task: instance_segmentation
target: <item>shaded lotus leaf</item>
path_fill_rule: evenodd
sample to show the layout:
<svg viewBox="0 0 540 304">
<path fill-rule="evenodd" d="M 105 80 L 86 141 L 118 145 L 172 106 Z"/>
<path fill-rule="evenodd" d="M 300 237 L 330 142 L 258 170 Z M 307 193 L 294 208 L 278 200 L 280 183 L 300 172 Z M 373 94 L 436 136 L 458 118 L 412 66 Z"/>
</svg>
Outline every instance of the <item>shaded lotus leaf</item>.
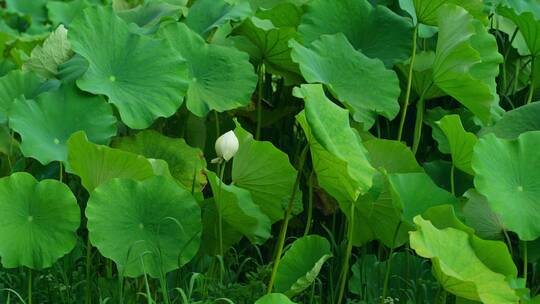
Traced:
<svg viewBox="0 0 540 304">
<path fill-rule="evenodd" d="M 283 219 L 295 182 L 297 174 L 296 170 L 290 163 L 288 155 L 277 148 L 270 142 L 254 140 L 252 135 L 246 131 L 237 122 L 235 132 L 240 144 L 238 151 L 233 159 L 232 172 L 232 179 L 235 186 L 249 190 L 252 196 L 253 200 L 270 219 L 273 223 L 279 220 Z M 295 207 L 294 214 L 300 213 L 302 209 L 301 193 L 297 192 L 294 203 Z"/>
<path fill-rule="evenodd" d="M 289 44 L 292 48 L 291 58 L 299 64 L 303 76 L 310 83 L 322 83 L 331 91 L 333 95 L 347 107 L 356 121 L 364 123 L 364 130 L 371 128 L 374 123 L 371 113 L 379 114 L 391 120 L 398 114 L 400 107 L 398 101 L 400 93 L 399 81 L 395 72 L 385 67 L 380 59 L 372 59 L 355 50 L 342 33 L 334 35 L 323 35 L 317 40 L 313 41 L 309 47 L 305 47 L 292 39 Z"/>
<path fill-rule="evenodd" d="M 249 62 L 249 58 L 247 54 L 231 47 L 208 44 L 198 35 L 182 23 L 175 23 L 160 29 L 160 35 L 171 43 L 177 55 L 186 59 L 188 64 L 190 81 L 187 93 L 187 108 L 194 114 L 201 118 L 213 110 L 221 112 L 245 106 L 250 102 L 252 94 L 257 84 L 257 76 L 254 72 L 253 67 Z"/>
<path fill-rule="evenodd" d="M 118 15 L 128 23 L 133 23 L 140 27 L 146 29 L 138 29 L 142 33 L 155 31 L 157 26 L 162 19 L 167 17 L 178 18 L 182 11 L 182 6 L 170 4 L 170 3 L 159 1 L 150 1 L 131 9 L 119 11 Z"/>
<path fill-rule="evenodd" d="M 493 212 L 486 198 L 474 189 L 471 189 L 464 194 L 467 199 L 467 201 L 463 207 L 463 215 L 466 224 L 475 230 L 476 234 L 483 239 L 502 239 L 503 235 L 504 227 L 500 218 L 500 216 Z"/>
<path fill-rule="evenodd" d="M 291 301 L 286 295 L 279 293 L 269 293 L 271 294 L 267 294 L 260 298 L 254 303 L 256 304 L 295 304 L 295 302 Z"/>
<path fill-rule="evenodd" d="M 412 47 L 412 36 L 413 32 L 412 23 L 409 18 L 399 16 L 386 7 L 381 5 L 373 6 L 366 0 L 345 0 L 341 1 L 323 0 L 313 0 L 307 6 L 307 11 L 303 16 L 298 30 L 303 41 L 307 44 L 319 39 L 321 35 L 343 33 L 354 47 L 370 58 L 377 58 L 383 61 L 388 68 L 397 63 L 402 62 L 409 58 Z"/>
<path fill-rule="evenodd" d="M 439 28 L 439 33 L 433 71 L 433 81 L 435 85 L 458 101 L 471 111 L 485 124 L 491 123 L 493 116 L 497 116 L 500 111 L 498 104 L 499 99 L 496 90 L 496 84 L 495 79 L 499 72 L 499 65 L 504 60 L 499 53 L 495 37 L 488 32 L 481 22 L 475 19 L 464 9 L 448 3 L 438 10 Z"/>
<path fill-rule="evenodd" d="M 234 185 L 228 185 L 224 183 L 211 171 L 206 170 L 208 179 L 211 186 L 217 208 L 221 214 L 223 221 L 228 223 L 231 227 L 245 236 L 254 244 L 262 244 L 270 237 L 271 223 L 270 219 L 261 209 L 258 205 L 253 202 L 251 193 L 247 190 L 238 187 Z"/>
<path fill-rule="evenodd" d="M 423 24 L 435 26 L 439 24 L 437 15 L 440 8 L 446 4 L 453 4 L 464 8 L 470 14 L 483 23 L 487 25 L 488 19 L 484 11 L 484 2 L 481 0 L 399 0 L 401 7 L 407 11 L 413 18 L 415 23 L 419 22 Z"/>
<path fill-rule="evenodd" d="M 316 235 L 310 235 L 299 238 L 293 242 L 282 258 L 277 270 L 275 281 L 275 291 L 284 293 L 289 296 L 293 296 L 298 294 L 310 286 L 314 282 L 320 271 L 323 265 L 332 255 L 330 248 L 330 244 L 327 239 Z"/>
<path fill-rule="evenodd" d="M 128 25 L 109 8 L 101 7 L 92 7 L 84 10 L 83 14 L 78 16 L 71 24 L 68 37 L 74 51 L 86 59 L 89 63 L 89 68 L 77 82 L 80 89 L 93 93 L 106 95 L 113 104 L 117 107 L 123 122 L 130 128 L 139 129 L 147 128 L 159 117 L 168 117 L 173 115 L 181 105 L 187 88 L 187 68 L 184 60 L 175 53 L 167 42 L 130 32 Z"/>
<path fill-rule="evenodd" d="M 435 61 L 435 52 L 431 51 L 421 51 L 416 54 L 413 70 L 412 88 L 418 96 L 424 94 L 424 98 L 427 100 L 444 96 L 447 94 L 444 92 L 433 83 L 433 65 Z M 408 73 L 410 68 L 410 59 L 404 64 L 397 65 L 404 77 L 408 77 Z"/>
<path fill-rule="evenodd" d="M 72 85 L 66 85 L 55 91 L 47 92 L 40 95 L 34 100 L 26 100 L 18 101 L 13 105 L 9 126 L 22 136 L 21 150 L 25 156 L 34 158 L 43 164 L 47 164 L 53 161 L 67 161 L 67 141 L 72 134 L 78 131 L 85 131 L 90 141 L 99 144 L 107 144 L 110 138 L 116 134 L 116 119 L 113 114 L 111 106 L 100 97 L 87 95 L 79 91 Z"/>
<path fill-rule="evenodd" d="M 423 213 L 431 207 L 444 204 L 457 205 L 458 201 L 457 198 L 447 191 L 438 187 L 428 175 L 423 173 L 401 173 L 388 175 L 389 184 L 393 202 L 396 207 L 402 210 L 402 217 L 405 222 L 413 225 L 413 218 L 418 215 Z"/>
<path fill-rule="evenodd" d="M 396 247 L 400 246 L 408 240 L 408 230 L 411 228 L 406 225 L 402 225 L 402 211 L 399 205 L 394 204 L 394 202 L 387 176 L 380 174 L 376 174 L 374 181 L 374 185 L 367 194 L 360 197 L 355 203 L 357 211 L 360 215 L 361 220 L 355 221 L 356 235 L 361 236 L 357 238 L 354 244 L 356 246 L 364 245 L 365 243 L 374 239 L 380 240 L 384 244 L 389 247 Z M 373 139 L 364 142 L 364 145 L 369 153 L 371 165 L 387 174 L 398 173 L 420 173 L 424 171 L 418 164 L 411 150 L 401 142 L 381 139 Z M 358 231 L 370 231 L 371 233 L 361 233 Z"/>
<path fill-rule="evenodd" d="M 34 72 L 37 74 L 46 78 L 55 78 L 58 73 L 58 66 L 65 62 L 73 55 L 73 51 L 71 50 L 71 46 L 67 38 L 67 31 L 63 25 L 60 25 L 44 42 L 42 46 L 36 46 L 32 51 L 30 58 L 23 66 L 23 70 L 29 70 Z"/>
<path fill-rule="evenodd" d="M 39 182 L 28 173 L 15 173 L 10 176 L 0 179 L 0 225 L 0 255 L 3 267 L 10 268 L 24 266 L 34 269 L 48 268 L 60 258 L 70 252 L 75 246 L 77 238 L 76 231 L 79 227 L 80 221 L 80 211 L 75 197 L 67 186 L 55 180 L 46 180 Z"/>
<path fill-rule="evenodd" d="M 451 178 L 452 162 L 438 159 L 438 160 L 431 161 L 423 163 L 423 167 L 425 171 L 438 186 L 451 192 Z M 461 195 L 470 189 L 474 187 L 473 176 L 470 175 L 459 170 L 454 170 L 454 191 L 457 196 Z"/>
<path fill-rule="evenodd" d="M 376 171 L 369 162 L 367 152 L 363 146 L 359 137 L 350 126 L 348 111 L 339 107 L 326 98 L 322 85 L 303 85 L 294 91 L 295 96 L 305 100 L 305 110 L 298 115 L 297 119 L 305 133 L 310 145 L 313 167 L 317 175 L 319 185 L 339 202 L 342 204 L 355 202 L 360 195 L 365 193 L 371 188 Z"/>
<path fill-rule="evenodd" d="M 24 15 L 27 15 L 31 17 L 33 22 L 37 22 L 36 23 L 45 21 L 47 18 L 47 14 L 46 7 L 47 0 L 6 0 L 5 3 L 7 11 Z"/>
<path fill-rule="evenodd" d="M 297 27 L 300 23 L 300 19 L 303 13 L 302 9 L 294 4 L 285 2 L 277 5 L 270 9 L 260 11 L 253 17 L 247 19 L 233 31 L 234 36 L 230 38 L 237 48 L 248 53 L 256 66 L 264 65 L 267 72 L 285 77 L 287 82 L 300 82 L 298 65 L 293 62 L 290 55 L 291 51 L 288 44 L 289 40 L 297 37 Z"/>
<path fill-rule="evenodd" d="M 481 240 L 472 233 L 469 228 L 458 221 L 453 212 L 451 207 L 440 206 L 425 218 L 419 215 L 414 218 L 417 230 L 410 234 L 411 246 L 419 256 L 431 259 L 433 273 L 445 290 L 460 297 L 484 303 L 519 303 L 519 299 L 505 277 L 516 277 L 517 270 L 504 243 L 497 241 L 489 241 Z"/>
<path fill-rule="evenodd" d="M 42 92 L 43 79 L 31 72 L 24 72 L 19 70 L 15 70 L 0 78 L 0 123 L 6 123 L 8 119 L 11 108 L 16 99 L 30 99 L 34 98 Z"/>
<path fill-rule="evenodd" d="M 252 14 L 251 7 L 247 1 L 242 1 L 232 4 L 224 0 L 198 0 L 190 7 L 188 15 L 185 22 L 192 30 L 204 37 L 207 37 L 211 31 L 230 21 L 240 21 Z"/>
<path fill-rule="evenodd" d="M 161 159 L 167 162 L 171 175 L 184 185 L 188 189 L 192 189 L 199 193 L 206 184 L 206 179 L 204 171 L 206 164 L 202 151 L 187 144 L 184 139 L 167 137 L 156 131 L 150 130 L 146 130 L 138 133 L 134 136 L 130 137 L 120 137 L 113 142 L 113 146 L 122 150 L 141 155 L 147 158 L 156 159 Z"/>
<path fill-rule="evenodd" d="M 520 134 L 530 131 L 536 131 L 540 130 L 540 103 L 532 103 L 527 105 L 521 106 L 513 110 L 506 112 L 499 121 L 496 122 L 493 126 L 482 129 L 480 134 L 493 133 L 500 138 L 513 139 L 518 138 Z"/>
<path fill-rule="evenodd" d="M 179 186 L 173 179 L 161 176 L 155 176 L 142 181 L 137 181 L 129 179 L 113 179 L 101 185 L 91 193 L 86 210 L 90 240 L 103 256 L 112 259 L 117 265 L 123 275 L 129 277 L 137 277 L 146 273 L 153 277 L 157 277 L 168 272 L 179 268 L 191 260 L 197 252 L 199 247 L 201 230 L 201 222 L 200 209 L 190 192 Z"/>
<path fill-rule="evenodd" d="M 448 141 L 452 158 L 453 165 L 459 169 L 471 175 L 475 175 L 471 167 L 471 161 L 473 153 L 473 149 L 478 140 L 475 134 L 466 131 L 463 127 L 459 115 L 452 114 L 454 115 L 447 115 L 437 122 L 442 131 L 445 135 Z"/>
<path fill-rule="evenodd" d="M 528 48 L 528 52 L 525 52 L 522 47 L 518 49 L 523 56 L 530 55 L 536 57 L 540 56 L 540 3 L 533 1 L 505 0 L 500 2 L 497 12 L 501 15 L 511 20 L 516 25 L 519 30 L 520 37 L 524 42 Z"/>
<path fill-rule="evenodd" d="M 145 158 L 139 155 L 101 145 L 97 145 L 88 141 L 84 132 L 80 131 L 73 134 L 67 142 L 68 152 L 68 161 L 71 172 L 77 175 L 81 178 L 82 184 L 90 194 L 98 186 L 114 178 L 124 178 L 136 180 L 143 180 L 154 175 L 152 164 Z"/>
<path fill-rule="evenodd" d="M 78 54 L 76 54 L 64 63 L 58 66 L 58 77 L 62 82 L 67 83 L 74 82 L 81 77 L 82 77 L 87 70 L 89 66 L 89 62 L 85 58 Z"/>
<path fill-rule="evenodd" d="M 218 225 L 216 225 L 219 221 L 216 204 L 213 198 L 202 201 L 201 205 L 202 217 L 202 223 L 203 227 L 202 230 L 201 245 L 200 252 L 210 255 L 221 255 L 220 249 Z M 225 221 L 222 221 L 222 238 L 223 248 L 229 248 L 239 242 L 243 236 L 239 231 Z"/>
<path fill-rule="evenodd" d="M 475 175 L 474 183 L 478 192 L 486 197 L 493 211 L 499 214 L 504 225 L 509 230 L 518 234 L 521 240 L 530 241 L 540 237 L 540 215 L 537 211 L 540 207 L 540 189 L 538 185 L 540 178 L 540 171 L 532 169 L 540 167 L 540 156 L 538 149 L 540 142 L 540 131 L 532 131 L 521 134 L 516 140 L 499 139 L 492 134 L 487 135 L 480 139 L 474 150 L 472 165 Z"/>
<path fill-rule="evenodd" d="M 376 184 L 368 194 L 360 197 L 355 203 L 358 215 L 357 220 L 355 218 L 355 236 L 353 245 L 357 246 L 361 246 L 372 240 L 380 240 L 386 247 L 395 248 L 400 246 L 407 242 L 410 225 L 404 225 L 402 222 L 402 210 L 394 202 L 387 177 L 382 174 L 378 174 L 375 180 Z"/>
<path fill-rule="evenodd" d="M 87 0 L 74 0 L 69 2 L 57 1 L 47 1 L 47 7 L 49 18 L 52 22 L 53 26 L 57 27 L 58 25 L 62 24 L 66 27 L 70 28 L 69 27 L 74 18 L 78 15 L 85 9 L 91 5 Z"/>
</svg>

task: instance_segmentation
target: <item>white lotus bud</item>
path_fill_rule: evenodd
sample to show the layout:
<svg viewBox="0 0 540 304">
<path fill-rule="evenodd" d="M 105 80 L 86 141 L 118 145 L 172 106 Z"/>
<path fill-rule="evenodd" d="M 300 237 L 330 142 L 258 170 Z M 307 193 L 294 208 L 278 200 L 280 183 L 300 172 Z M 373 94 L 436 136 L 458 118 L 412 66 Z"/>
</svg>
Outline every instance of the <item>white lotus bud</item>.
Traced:
<svg viewBox="0 0 540 304">
<path fill-rule="evenodd" d="M 238 139 L 232 130 L 222 135 L 216 140 L 215 147 L 216 152 L 218 157 L 222 158 L 226 161 L 230 160 L 237 152 L 239 147 L 239 143 Z"/>
</svg>

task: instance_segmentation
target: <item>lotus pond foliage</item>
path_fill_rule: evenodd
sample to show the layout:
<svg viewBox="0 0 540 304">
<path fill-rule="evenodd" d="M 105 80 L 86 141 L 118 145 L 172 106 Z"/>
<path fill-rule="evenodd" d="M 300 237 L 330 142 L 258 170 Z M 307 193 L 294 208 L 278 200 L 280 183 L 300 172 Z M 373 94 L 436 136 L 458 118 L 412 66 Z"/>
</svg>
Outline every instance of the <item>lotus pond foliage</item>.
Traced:
<svg viewBox="0 0 540 304">
<path fill-rule="evenodd" d="M 540 0 L 0 0 L 0 303 L 104 303 L 368 304 L 401 303 L 463 304 L 472 303 L 501 304 L 540 303 L 540 102 Z"/>
</svg>

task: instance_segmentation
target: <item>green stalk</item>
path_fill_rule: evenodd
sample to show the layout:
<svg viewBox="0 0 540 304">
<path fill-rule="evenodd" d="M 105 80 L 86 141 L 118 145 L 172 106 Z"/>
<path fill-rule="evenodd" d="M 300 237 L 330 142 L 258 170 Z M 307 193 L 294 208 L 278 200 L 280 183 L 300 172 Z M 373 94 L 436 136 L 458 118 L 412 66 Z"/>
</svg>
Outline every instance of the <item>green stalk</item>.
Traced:
<svg viewBox="0 0 540 304">
<path fill-rule="evenodd" d="M 388 288 L 389 279 L 391 271 L 391 268 L 395 244 L 396 239 L 400 229 L 401 225 L 402 222 L 399 222 L 394 233 L 392 242 L 392 246 L 390 249 L 385 275 L 383 289 L 381 299 L 381 304 L 383 304 L 387 294 Z"/>
<path fill-rule="evenodd" d="M 217 138 L 221 135 L 219 119 L 219 113 L 216 111 L 214 111 L 215 122 L 216 134 L 216 138 Z"/>
<path fill-rule="evenodd" d="M 124 291 L 123 293 L 124 278 L 122 273 L 118 272 L 119 291 L 119 302 L 120 304 L 124 303 L 123 301 L 123 297 Z"/>
<path fill-rule="evenodd" d="M 452 164 L 450 172 L 450 178 L 451 192 L 455 197 L 455 168 L 454 164 Z"/>
<path fill-rule="evenodd" d="M 405 100 L 403 106 L 400 122 L 398 134 L 397 141 L 401 141 L 404 125 L 410 100 L 411 91 L 412 85 L 414 65 L 416 56 L 417 40 L 418 27 L 419 25 L 417 24 L 414 29 L 413 36 L 413 46 L 408 74 L 407 86 L 406 91 Z"/>
<path fill-rule="evenodd" d="M 297 175 L 288 203 L 286 211 L 284 217 L 278 240 L 278 245 L 276 253 L 274 259 L 273 267 L 269 283 L 267 288 L 267 292 L 269 295 L 272 291 L 280 261 L 282 253 L 287 232 L 289 219 L 292 212 L 293 205 L 297 190 L 299 186 L 309 146 L 307 144 L 302 152 L 300 157 L 300 161 Z"/>
<path fill-rule="evenodd" d="M 353 236 L 354 228 L 355 208 L 354 203 L 351 203 L 351 207 L 350 214 L 351 214 L 349 223 L 348 224 L 348 235 L 347 237 L 348 241 L 344 260 L 342 270 L 340 276 L 341 280 L 340 281 L 340 287 L 338 297 L 337 304 L 341 304 L 344 295 L 349 269 L 349 261 L 351 256 L 352 250 L 352 245 L 353 241 L 352 240 Z"/>
<path fill-rule="evenodd" d="M 87 282 L 86 287 L 86 295 L 85 300 L 86 298 L 85 304 L 90 304 L 91 302 L 91 291 L 92 287 L 91 276 L 91 247 L 90 238 L 88 234 L 87 238 L 86 251 L 86 278 Z"/>
<path fill-rule="evenodd" d="M 257 106 L 257 119 L 256 134 L 255 139 L 258 140 L 260 139 L 261 128 L 262 118 L 262 102 L 264 93 L 263 88 L 264 90 L 264 81 L 265 71 L 264 64 L 261 64 L 258 69 L 258 85 Z"/>
<path fill-rule="evenodd" d="M 63 182 L 63 164 L 60 160 L 59 165 L 59 181 L 62 182 Z"/>
<path fill-rule="evenodd" d="M 535 67 L 535 57 L 533 56 L 531 60 L 531 68 L 530 83 L 529 92 L 526 104 L 530 104 L 532 100 L 534 92 L 534 87 L 535 75 L 534 71 Z"/>
<path fill-rule="evenodd" d="M 10 137 L 9 150 L 8 150 L 9 152 L 7 156 L 8 166 L 9 166 L 10 174 L 13 173 L 13 165 L 11 159 L 11 158 L 13 151 L 13 143 L 15 139 L 14 138 L 14 132 L 12 129 L 10 132 Z"/>
<path fill-rule="evenodd" d="M 311 172 L 308 183 L 308 212 L 306 225 L 305 230 L 303 235 L 306 236 L 309 232 L 311 228 L 312 217 L 313 211 L 313 180 L 314 172 Z"/>
<path fill-rule="evenodd" d="M 222 213 L 220 207 L 220 203 L 218 206 L 217 204 L 218 218 L 218 231 L 219 245 L 220 255 L 223 256 L 224 254 L 223 244 L 222 223 Z M 221 191 L 226 164 L 224 161 L 223 166 L 220 163 L 218 166 L 219 179 L 218 184 L 218 195 L 217 199 L 220 200 L 221 198 Z"/>
<path fill-rule="evenodd" d="M 525 241 L 523 241 L 523 271 L 525 282 L 527 281 L 528 273 L 528 255 L 527 242 Z"/>
<path fill-rule="evenodd" d="M 415 127 L 414 132 L 413 147 L 412 149 L 415 156 L 418 149 L 422 133 L 423 122 L 423 118 L 425 107 L 425 95 L 429 89 L 430 89 L 432 84 L 431 84 L 423 91 L 417 103 L 416 108 L 416 112 Z"/>
<path fill-rule="evenodd" d="M 33 286 L 32 279 L 32 269 L 30 268 L 28 268 L 28 299 L 27 304 L 32 304 L 33 297 L 32 294 L 32 284 Z"/>
<path fill-rule="evenodd" d="M 161 274 L 160 277 L 159 281 L 160 281 L 161 288 L 163 299 L 165 304 L 169 304 L 170 302 L 168 294 L 167 285 L 166 279 L 164 274 Z"/>
</svg>

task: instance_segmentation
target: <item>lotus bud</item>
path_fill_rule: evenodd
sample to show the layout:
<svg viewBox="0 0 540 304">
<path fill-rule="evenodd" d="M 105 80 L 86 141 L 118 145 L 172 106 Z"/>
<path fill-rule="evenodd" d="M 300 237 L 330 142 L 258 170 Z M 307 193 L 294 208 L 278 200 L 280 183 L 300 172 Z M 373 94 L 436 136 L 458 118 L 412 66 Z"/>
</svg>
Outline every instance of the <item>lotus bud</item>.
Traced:
<svg viewBox="0 0 540 304">
<path fill-rule="evenodd" d="M 237 152 L 239 147 L 239 143 L 238 139 L 232 130 L 222 135 L 216 140 L 215 147 L 216 153 L 218 157 L 226 161 L 230 160 Z"/>
</svg>

